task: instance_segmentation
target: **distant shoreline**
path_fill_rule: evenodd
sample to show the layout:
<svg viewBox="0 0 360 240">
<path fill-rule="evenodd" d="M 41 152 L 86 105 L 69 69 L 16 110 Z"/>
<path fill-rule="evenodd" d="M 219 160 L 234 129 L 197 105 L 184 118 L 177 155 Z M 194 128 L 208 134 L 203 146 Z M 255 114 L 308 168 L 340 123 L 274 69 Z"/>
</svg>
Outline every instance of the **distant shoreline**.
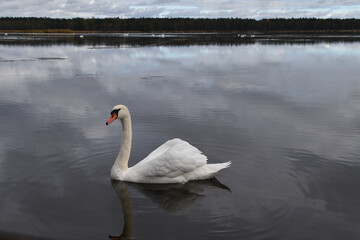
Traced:
<svg viewBox="0 0 360 240">
<path fill-rule="evenodd" d="M 201 34 L 205 33 L 214 34 L 212 33 L 225 34 L 280 34 L 278 35 L 285 34 L 304 34 L 325 35 L 323 34 L 337 35 L 341 34 L 354 35 L 360 34 L 360 29 L 346 30 L 324 30 L 292 31 L 250 31 L 252 30 L 246 31 L 149 31 L 91 31 L 83 31 L 67 29 L 42 29 L 20 30 L 1 30 L 0 28 L 0 33 L 4 34 L 7 33 L 14 33 L 18 34 L 25 33 L 23 34 L 33 33 L 46 34 L 46 33 L 50 34 L 54 33 L 55 34 L 61 33 L 66 34 L 85 34 L 85 33 L 89 34 L 94 33 L 92 34 L 109 33 L 176 33 L 180 34 L 182 33 L 186 34 L 187 33 L 191 33 L 195 34 L 197 33 Z"/>
<path fill-rule="evenodd" d="M 329 18 L 325 19 L 311 18 L 278 18 L 255 20 L 257 19 L 227 18 L 123 18 L 76 18 L 68 19 L 50 18 L 28 17 L 0 17 L 0 32 L 33 33 L 234 33 L 243 34 L 269 33 L 280 34 L 284 33 L 327 34 L 356 34 L 360 32 L 360 19 L 351 18 L 341 19 Z"/>
</svg>

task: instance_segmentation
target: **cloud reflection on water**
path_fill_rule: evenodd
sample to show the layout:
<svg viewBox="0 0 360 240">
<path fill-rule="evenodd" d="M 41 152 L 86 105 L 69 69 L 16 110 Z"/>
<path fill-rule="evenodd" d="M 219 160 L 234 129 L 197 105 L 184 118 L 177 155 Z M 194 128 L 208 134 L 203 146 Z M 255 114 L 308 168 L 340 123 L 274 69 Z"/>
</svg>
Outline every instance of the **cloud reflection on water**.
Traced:
<svg viewBox="0 0 360 240">
<path fill-rule="evenodd" d="M 233 161 L 233 166 L 218 177 L 233 189 L 233 194 L 218 195 L 212 192 L 203 204 L 194 204 L 194 215 L 189 218 L 201 226 L 203 218 L 210 219 L 214 231 L 223 229 L 230 230 L 239 226 L 250 230 L 244 234 L 249 238 L 257 236 L 256 228 L 263 228 L 265 233 L 280 234 L 288 226 L 286 222 L 295 222 L 303 217 L 314 217 L 313 211 L 318 211 L 314 221 L 318 224 L 328 223 L 332 226 L 342 222 L 337 217 L 342 213 L 345 219 L 359 220 L 351 210 L 354 205 L 336 181 L 350 182 L 357 179 L 356 174 L 348 174 L 352 167 L 357 169 L 359 152 L 359 105 L 356 98 L 360 84 L 357 76 L 360 54 L 350 50 L 355 45 L 333 43 L 329 49 L 322 44 L 312 45 L 267 45 L 160 47 L 105 49 L 91 49 L 75 46 L 27 47 L 1 46 L 5 59 L 30 59 L 44 57 L 64 57 L 64 60 L 0 62 L 1 79 L 0 98 L 1 124 L 7 127 L 1 130 L 0 194 L 7 192 L 7 197 L 2 199 L 0 223 L 15 232 L 17 224 L 32 221 L 23 231 L 32 233 L 39 227 L 46 233 L 50 231 L 64 238 L 70 237 L 57 226 L 70 230 L 78 240 L 87 229 L 79 219 L 71 220 L 71 212 L 88 219 L 87 223 L 102 226 L 93 234 L 104 237 L 102 230 L 112 221 L 101 223 L 116 204 L 109 191 L 99 179 L 106 178 L 119 147 L 121 127 L 115 125 L 108 128 L 104 125 L 112 106 L 121 103 L 129 106 L 134 122 L 134 141 L 130 164 L 134 164 L 166 140 L 173 137 L 184 138 L 198 147 L 208 156 L 210 162 Z M 307 159 L 312 162 L 316 170 L 307 171 Z M 341 177 L 333 178 L 343 166 Z M 136 196 L 137 203 L 146 201 L 141 197 Z M 334 190 L 328 191 L 327 186 L 336 186 Z M 353 206 L 341 208 L 338 203 Z M 79 225 L 79 230 L 73 230 L 72 225 Z M 43 213 L 41 206 L 51 210 Z M 355 231 L 345 229 L 349 236 Z M 354 199 L 360 201 L 360 197 L 355 194 Z M 166 216 L 160 223 L 170 220 Z M 331 192 L 336 198 L 328 197 Z M 238 237 L 241 232 L 232 233 Z M 289 160 L 289 155 L 297 160 Z M 151 227 L 141 231 L 151 231 Z M 232 219 L 230 223 L 223 219 Z"/>
</svg>

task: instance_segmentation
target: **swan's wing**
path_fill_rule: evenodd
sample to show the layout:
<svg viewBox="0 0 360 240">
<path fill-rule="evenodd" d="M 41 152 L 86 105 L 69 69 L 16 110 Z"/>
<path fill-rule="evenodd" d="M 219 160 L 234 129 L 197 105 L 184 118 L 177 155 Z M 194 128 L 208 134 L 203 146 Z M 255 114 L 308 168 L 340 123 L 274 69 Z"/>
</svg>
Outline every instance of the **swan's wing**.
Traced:
<svg viewBox="0 0 360 240">
<path fill-rule="evenodd" d="M 148 157 L 142 161 L 137 164 L 134 168 L 136 168 L 136 172 L 140 174 L 142 178 L 146 179 L 160 177 L 174 178 L 188 172 L 190 172 L 206 164 L 207 162 L 207 157 L 200 152 L 197 148 L 182 140 L 176 139 L 174 142 L 168 143 L 166 151 L 164 149 L 156 150 L 150 154 L 151 158 Z M 162 145 L 160 148 L 164 146 Z"/>
<path fill-rule="evenodd" d="M 169 140 L 151 152 L 146 158 L 141 161 L 144 162 L 145 162 L 156 158 L 163 154 L 172 147 L 178 144 L 187 141 L 180 140 L 182 139 L 174 138 L 176 139 Z"/>
</svg>

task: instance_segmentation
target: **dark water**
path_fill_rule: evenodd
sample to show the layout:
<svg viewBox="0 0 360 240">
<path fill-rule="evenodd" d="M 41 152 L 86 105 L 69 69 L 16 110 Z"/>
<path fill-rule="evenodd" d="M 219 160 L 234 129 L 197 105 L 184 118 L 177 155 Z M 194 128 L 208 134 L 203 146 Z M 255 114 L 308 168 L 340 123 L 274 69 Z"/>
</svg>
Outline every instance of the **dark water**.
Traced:
<svg viewBox="0 0 360 240">
<path fill-rule="evenodd" d="M 263 39 L 220 41 L 203 40 L 175 37 L 165 42 L 119 36 L 88 40 L 75 38 L 27 39 L 17 36 L 0 40 L 0 239 L 109 239 L 109 235 L 137 239 L 360 239 L 360 231 L 360 43 L 356 41 L 275 41 Z M 217 179 L 180 185 L 145 185 L 110 182 L 110 169 L 119 149 L 121 137 L 120 122 L 105 127 L 111 108 L 117 104 L 126 104 L 132 113 L 133 127 L 133 146 L 130 165 L 135 164 L 168 139 L 179 137 L 193 144 L 207 155 L 210 163 L 232 161 L 233 165 L 217 175 Z"/>
</svg>

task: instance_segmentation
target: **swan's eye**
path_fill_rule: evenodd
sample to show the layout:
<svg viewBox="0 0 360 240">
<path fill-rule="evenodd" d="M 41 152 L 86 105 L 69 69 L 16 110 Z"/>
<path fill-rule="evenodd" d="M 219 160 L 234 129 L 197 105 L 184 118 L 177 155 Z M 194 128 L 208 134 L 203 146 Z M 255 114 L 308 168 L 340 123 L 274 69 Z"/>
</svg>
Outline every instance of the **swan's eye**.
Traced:
<svg viewBox="0 0 360 240">
<path fill-rule="evenodd" d="M 115 109 L 111 111 L 110 115 L 113 115 L 115 113 L 117 116 L 118 114 L 118 112 L 122 109 Z"/>
</svg>

